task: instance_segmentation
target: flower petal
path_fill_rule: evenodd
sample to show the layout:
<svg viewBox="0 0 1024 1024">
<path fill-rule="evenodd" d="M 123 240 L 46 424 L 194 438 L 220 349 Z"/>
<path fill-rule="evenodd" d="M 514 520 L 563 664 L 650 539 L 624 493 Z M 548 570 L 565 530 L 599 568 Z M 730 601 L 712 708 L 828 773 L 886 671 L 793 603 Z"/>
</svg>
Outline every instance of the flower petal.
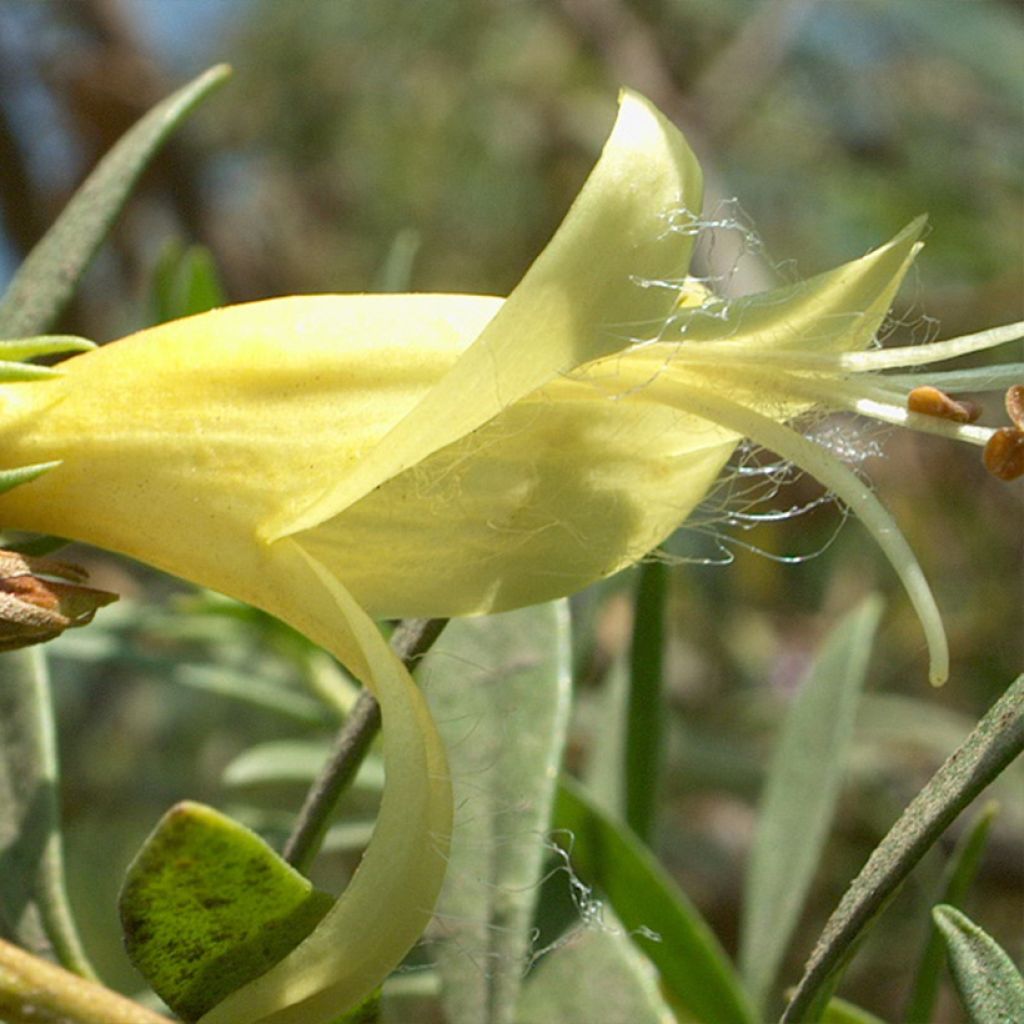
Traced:
<svg viewBox="0 0 1024 1024">
<path fill-rule="evenodd" d="M 493 421 L 388 481 L 333 519 L 295 536 L 337 574 L 373 617 L 464 615 L 518 607 L 569 594 L 645 556 L 681 523 L 708 491 L 738 441 L 738 435 L 652 399 L 642 389 L 614 398 L 589 384 L 560 379 L 499 414 Z M 387 558 L 395 571 L 381 571 L 381 536 L 386 537 Z"/>
<path fill-rule="evenodd" d="M 679 131 L 642 96 L 624 91 L 616 123 L 599 160 L 560 227 L 488 327 L 440 383 L 380 444 L 354 467 L 338 466 L 332 478 L 337 481 L 298 515 L 273 515 L 260 531 L 267 540 L 295 533 L 330 519 L 382 483 L 482 425 L 527 394 L 580 365 L 628 346 L 633 338 L 654 336 L 674 306 L 679 291 L 665 282 L 684 279 L 692 247 L 692 233 L 674 229 L 683 211 L 698 215 L 701 202 L 700 167 Z"/>
<path fill-rule="evenodd" d="M 904 275 L 922 244 L 919 240 L 927 219 L 919 216 L 889 242 L 848 263 L 795 284 L 732 300 L 706 303 L 701 307 L 681 310 L 666 333 L 666 340 L 677 338 L 687 343 L 701 343 L 693 355 L 709 359 L 721 352 L 724 359 L 741 348 L 756 358 L 782 360 L 791 352 L 830 353 L 859 350 L 871 343 L 882 326 Z"/>
<path fill-rule="evenodd" d="M 0 427 L 6 464 L 64 463 L 0 497 L 0 518 L 6 527 L 66 536 L 132 556 L 171 573 L 259 605 L 262 600 L 256 526 L 282 509 L 295 511 L 328 486 L 333 472 L 356 463 L 439 379 L 492 318 L 501 301 L 476 296 L 298 296 L 236 306 L 155 327 L 61 364 L 61 376 L 45 382 L 0 386 Z"/>
<path fill-rule="evenodd" d="M 277 588 L 277 607 L 268 609 L 338 656 L 371 687 L 382 707 L 384 757 L 387 781 L 373 837 L 351 882 L 312 933 L 272 969 L 236 991 L 201 1018 L 201 1024 L 328 1024 L 372 992 L 420 936 L 430 918 L 444 876 L 452 816 L 451 793 L 444 751 L 423 697 L 374 625 L 335 577 L 295 541 L 287 539 L 267 549 L 266 579 Z"/>
</svg>

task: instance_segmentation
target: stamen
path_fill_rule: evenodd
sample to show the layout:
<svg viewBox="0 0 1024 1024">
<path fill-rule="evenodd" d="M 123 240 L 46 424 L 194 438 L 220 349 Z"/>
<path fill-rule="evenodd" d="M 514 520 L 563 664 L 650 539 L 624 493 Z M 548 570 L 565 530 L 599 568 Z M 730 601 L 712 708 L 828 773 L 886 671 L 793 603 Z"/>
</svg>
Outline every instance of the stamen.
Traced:
<svg viewBox="0 0 1024 1024">
<path fill-rule="evenodd" d="M 940 362 L 1021 339 L 1024 335 L 1024 320 L 973 334 L 938 342 L 887 349 L 842 353 L 837 357 L 842 368 L 856 371 L 889 369 L 899 367 L 925 365 L 935 362 Z"/>
<path fill-rule="evenodd" d="M 1024 431 L 1017 427 L 1006 427 L 996 430 L 984 450 L 983 459 L 986 468 L 999 479 L 1006 481 L 1012 481 L 1024 475 Z"/>
<path fill-rule="evenodd" d="M 777 349 L 749 348 L 736 340 L 688 342 L 683 337 L 674 356 L 677 361 L 698 364 L 748 363 L 757 365 L 780 364 L 792 370 L 817 370 L 858 373 L 941 362 L 1024 338 L 1024 320 L 975 334 L 937 342 L 852 352 L 828 353 L 782 348 Z"/>
<path fill-rule="evenodd" d="M 927 383 L 948 392 L 953 391 L 970 392 L 1001 391 L 1014 385 L 1024 377 L 1024 363 L 1009 363 L 959 370 L 937 371 L 927 371 Z M 912 389 L 922 382 L 920 374 L 888 374 L 877 379 L 883 380 L 907 391 Z"/>
<path fill-rule="evenodd" d="M 923 385 L 914 388 L 908 395 L 907 406 L 910 411 L 959 423 L 973 423 L 981 416 L 981 407 L 972 402 L 956 400 L 941 390 L 931 385 Z"/>
</svg>

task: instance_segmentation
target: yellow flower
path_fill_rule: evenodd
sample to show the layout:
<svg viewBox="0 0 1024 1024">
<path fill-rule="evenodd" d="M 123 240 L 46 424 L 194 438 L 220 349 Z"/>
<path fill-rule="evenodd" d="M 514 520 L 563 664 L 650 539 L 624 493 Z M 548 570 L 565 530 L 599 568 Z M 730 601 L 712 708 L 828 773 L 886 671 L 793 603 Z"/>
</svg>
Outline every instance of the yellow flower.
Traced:
<svg viewBox="0 0 1024 1024">
<path fill-rule="evenodd" d="M 814 473 L 862 517 L 899 571 L 926 627 L 935 679 L 945 675 L 945 641 L 930 592 L 906 543 L 873 495 L 850 470 L 785 423 L 813 408 L 848 408 L 984 444 L 993 432 L 905 410 L 915 378 L 881 378 L 870 372 L 989 346 L 1013 332 L 894 352 L 868 349 L 919 244 L 917 222 L 887 245 L 825 275 L 765 295 L 724 303 L 685 278 L 700 199 L 700 171 L 682 136 L 645 100 L 628 92 L 602 156 L 556 235 L 508 299 L 452 295 L 302 296 L 231 307 L 151 329 L 62 363 L 58 379 L 0 386 L 0 451 L 5 467 L 60 462 L 39 478 L 0 496 L 0 524 L 65 536 L 115 550 L 266 609 L 332 651 L 373 690 L 382 704 L 387 786 L 374 838 L 351 885 L 313 933 L 278 965 L 210 1010 L 203 1023 L 327 1021 L 365 996 L 402 957 L 426 925 L 443 875 L 452 808 L 443 752 L 424 701 L 373 625 L 374 617 L 463 615 L 500 610 L 568 594 L 641 558 L 669 534 L 705 495 L 740 440 L 748 436 Z"/>
</svg>

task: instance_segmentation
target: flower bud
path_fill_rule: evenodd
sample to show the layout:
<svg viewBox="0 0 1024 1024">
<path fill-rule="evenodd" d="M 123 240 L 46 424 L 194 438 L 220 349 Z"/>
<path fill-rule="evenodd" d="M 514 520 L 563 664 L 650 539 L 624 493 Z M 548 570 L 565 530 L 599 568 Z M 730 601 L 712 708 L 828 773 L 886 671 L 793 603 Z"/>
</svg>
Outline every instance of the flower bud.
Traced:
<svg viewBox="0 0 1024 1024">
<path fill-rule="evenodd" d="M 66 563 L 35 558 L 0 549 L 0 651 L 8 651 L 51 640 L 70 628 L 85 625 L 92 620 L 97 609 L 117 600 L 117 595 L 82 585 L 88 574 L 80 567 Z"/>
</svg>

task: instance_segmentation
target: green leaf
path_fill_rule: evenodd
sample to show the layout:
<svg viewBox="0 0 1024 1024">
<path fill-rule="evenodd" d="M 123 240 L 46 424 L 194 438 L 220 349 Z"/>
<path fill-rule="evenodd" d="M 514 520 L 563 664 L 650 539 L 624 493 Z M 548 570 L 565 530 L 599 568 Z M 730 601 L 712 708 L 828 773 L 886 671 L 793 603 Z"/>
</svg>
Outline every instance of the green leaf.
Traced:
<svg viewBox="0 0 1024 1024">
<path fill-rule="evenodd" d="M 818 998 L 852 955 L 854 944 L 925 853 L 960 812 L 991 783 L 1024 748 L 1024 674 L 1015 681 L 909 805 L 873 853 L 834 911 L 815 947 L 795 993 L 782 1019 L 786 1022 L 813 1020 Z"/>
<path fill-rule="evenodd" d="M 932 916 L 946 943 L 951 971 L 958 994 L 971 1024 L 1018 1024 L 1024 1020 L 1024 980 L 1005 951 L 982 929 L 956 908 L 941 904 L 933 909 Z"/>
<path fill-rule="evenodd" d="M 58 354 L 64 352 L 80 352 L 87 351 L 96 347 L 95 343 L 87 339 L 71 335 L 38 335 L 33 337 L 21 338 L 0 341 L 0 361 L 17 361 L 44 355 Z"/>
<path fill-rule="evenodd" d="M 848 758 L 857 706 L 865 680 L 874 638 L 883 608 L 879 598 L 870 596 L 833 628 L 788 711 L 767 777 L 757 832 L 751 854 L 742 923 L 739 960 L 741 973 L 756 1006 L 764 1008 L 811 885 L 834 813 Z"/>
<path fill-rule="evenodd" d="M 960 907 L 965 899 L 967 892 L 977 873 L 992 823 L 999 809 L 994 801 L 985 805 L 966 831 L 961 835 L 950 859 L 941 896 L 937 903 Z M 931 922 L 904 1019 L 910 1024 L 931 1019 L 944 962 L 943 940 L 937 928 Z"/>
<path fill-rule="evenodd" d="M 86 977 L 94 976 L 75 929 L 65 891 L 62 844 L 57 797 L 58 770 L 48 675 L 44 656 L 39 649 L 24 649 L 0 655 L 0 935 L 39 955 L 53 952 L 63 966 Z"/>
<path fill-rule="evenodd" d="M 154 321 L 158 323 L 202 313 L 225 304 L 226 298 L 213 257 L 206 247 L 195 245 L 184 248 L 180 242 L 172 241 L 166 245 L 157 263 L 153 291 Z"/>
<path fill-rule="evenodd" d="M 584 929 L 570 937 L 567 942 L 545 957 L 527 979 L 516 1018 L 517 1024 L 593 1024 L 597 1022 L 628 1022 L 632 1024 L 674 1024 L 675 1018 L 658 990 L 656 976 L 650 965 L 622 931 L 613 927 L 608 930 Z"/>
<path fill-rule="evenodd" d="M 449 1024 L 496 1024 L 513 1021 L 524 971 L 531 954 L 531 930 L 545 851 L 541 836 L 547 831 L 568 719 L 571 684 L 568 604 L 563 601 L 481 618 L 453 621 L 425 660 L 418 675 L 447 746 L 457 808 L 447 882 L 437 908 L 444 936 L 436 948 L 446 1014 Z"/>
<path fill-rule="evenodd" d="M 376 273 L 370 291 L 375 292 L 392 293 L 413 291 L 411 286 L 414 264 L 422 243 L 421 234 L 414 228 L 403 228 L 396 233 L 382 264 Z"/>
<path fill-rule="evenodd" d="M 129 958 L 165 1003 L 186 1020 L 196 1020 L 230 993 L 278 962 L 310 933 L 334 902 L 330 895 L 318 891 L 253 833 L 213 809 L 194 803 L 181 803 L 166 813 L 129 867 L 118 905 Z"/>
<path fill-rule="evenodd" d="M 668 588 L 668 566 L 662 562 L 653 561 L 641 565 L 634 609 L 634 623 L 630 659 L 630 682 L 625 743 L 625 821 L 636 835 L 645 842 L 650 842 L 655 824 L 661 764 L 662 730 L 665 715 L 662 686 L 665 611 Z"/>
<path fill-rule="evenodd" d="M 886 1024 L 883 1020 L 875 1015 L 847 1001 L 837 998 L 831 998 L 828 1003 L 822 1018 L 822 1024 Z"/>
<path fill-rule="evenodd" d="M 627 827 L 612 820 L 570 778 L 563 778 L 556 800 L 554 826 L 563 833 L 570 850 L 573 869 L 584 883 L 599 889 L 606 896 L 625 929 L 658 970 L 667 999 L 705 1024 L 753 1024 L 756 1016 L 713 932 L 654 856 Z"/>
<path fill-rule="evenodd" d="M 12 383 L 53 379 L 59 375 L 58 370 L 45 366 L 14 362 L 0 362 L 0 383 Z"/>
<path fill-rule="evenodd" d="M 0 493 L 3 493 L 15 487 L 33 480 L 50 469 L 60 464 L 59 460 L 5 470 L 0 470 Z"/>
<path fill-rule="evenodd" d="M 332 749 L 331 741 L 284 740 L 267 742 L 248 748 L 232 760 L 223 771 L 224 785 L 236 787 L 264 785 L 297 784 L 308 786 L 319 774 Z M 379 757 L 370 756 L 363 761 L 350 787 L 355 790 L 379 792 L 383 788 L 384 780 L 383 764 Z"/>
<path fill-rule="evenodd" d="M 228 77 L 229 68 L 218 64 L 160 103 L 127 132 L 94 169 L 45 236 L 33 249 L 19 269 L 0 302 L 0 337 L 12 338 L 41 333 L 55 321 L 142 172 L 162 143 L 200 101 Z"/>
<path fill-rule="evenodd" d="M 336 723 L 337 718 L 333 711 L 322 703 L 301 693 L 254 677 L 250 674 L 223 666 L 213 666 L 196 663 L 186 663 L 177 666 L 172 675 L 172 681 L 181 685 L 258 707 L 270 712 L 291 718 L 299 723 L 330 726 Z"/>
</svg>

